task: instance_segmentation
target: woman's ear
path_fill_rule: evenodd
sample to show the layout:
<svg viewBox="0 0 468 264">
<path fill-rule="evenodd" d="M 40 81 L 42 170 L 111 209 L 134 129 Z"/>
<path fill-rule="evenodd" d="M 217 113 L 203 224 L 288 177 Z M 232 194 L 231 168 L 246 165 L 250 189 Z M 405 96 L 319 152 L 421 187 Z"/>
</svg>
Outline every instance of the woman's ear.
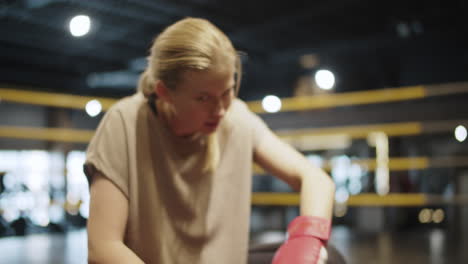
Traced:
<svg viewBox="0 0 468 264">
<path fill-rule="evenodd" d="M 171 102 L 171 97 L 169 89 L 164 83 L 163 81 L 159 80 L 155 83 L 154 87 L 154 91 L 159 99 L 160 99 L 165 102 Z"/>
</svg>

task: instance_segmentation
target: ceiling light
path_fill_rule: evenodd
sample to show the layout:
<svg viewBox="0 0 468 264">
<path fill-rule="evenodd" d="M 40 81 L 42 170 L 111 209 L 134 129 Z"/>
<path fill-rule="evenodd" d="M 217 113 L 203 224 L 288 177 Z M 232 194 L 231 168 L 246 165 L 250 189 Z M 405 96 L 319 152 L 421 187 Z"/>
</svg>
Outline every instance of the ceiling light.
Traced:
<svg viewBox="0 0 468 264">
<path fill-rule="evenodd" d="M 335 77 L 333 73 L 331 71 L 327 70 L 318 70 L 315 74 L 315 81 L 316 83 L 321 89 L 328 90 L 332 89 L 335 83 Z"/>
<path fill-rule="evenodd" d="M 91 25 L 91 21 L 89 17 L 85 15 L 80 15 L 73 17 L 70 21 L 69 25 L 70 33 L 75 37 L 80 37 L 85 35 L 89 32 Z"/>
<path fill-rule="evenodd" d="M 458 125 L 460 126 L 457 126 L 454 133 L 455 133 L 455 137 L 459 142 L 463 142 L 467 137 L 467 129 L 462 125 Z"/>
<path fill-rule="evenodd" d="M 97 100 L 90 100 L 86 105 L 86 112 L 87 112 L 89 116 L 94 117 L 98 115 L 101 112 L 102 108 L 102 107 L 101 103 Z"/>
<path fill-rule="evenodd" d="M 262 101 L 262 106 L 266 112 L 273 113 L 278 112 L 281 108 L 282 104 L 280 99 L 276 96 L 272 95 L 267 95 Z"/>
</svg>

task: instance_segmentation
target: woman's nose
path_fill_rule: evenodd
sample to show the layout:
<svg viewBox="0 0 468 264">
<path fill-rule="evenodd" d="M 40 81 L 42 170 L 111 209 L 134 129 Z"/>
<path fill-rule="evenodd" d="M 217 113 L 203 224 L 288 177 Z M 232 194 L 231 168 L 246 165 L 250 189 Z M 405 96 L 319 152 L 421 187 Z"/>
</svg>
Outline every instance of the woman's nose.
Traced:
<svg viewBox="0 0 468 264">
<path fill-rule="evenodd" d="M 224 116 L 225 112 L 226 112 L 226 108 L 225 104 L 222 99 L 217 99 L 215 102 L 214 108 L 212 113 L 217 117 L 221 117 Z"/>
</svg>

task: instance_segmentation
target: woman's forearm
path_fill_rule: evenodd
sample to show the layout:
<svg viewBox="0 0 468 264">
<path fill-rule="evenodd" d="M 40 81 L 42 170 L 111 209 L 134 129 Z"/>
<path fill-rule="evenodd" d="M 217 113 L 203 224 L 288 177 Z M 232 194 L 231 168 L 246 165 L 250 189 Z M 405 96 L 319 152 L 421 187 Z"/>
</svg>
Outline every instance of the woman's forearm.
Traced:
<svg viewBox="0 0 468 264">
<path fill-rule="evenodd" d="M 144 263 L 138 256 L 123 243 L 120 241 L 97 241 L 93 244 L 96 244 L 96 246 L 89 246 L 88 251 L 88 264 L 114 263 L 121 263 L 142 264 Z"/>
<path fill-rule="evenodd" d="M 300 198 L 300 215 L 315 216 L 330 219 L 332 218 L 335 190 L 335 186 L 333 181 L 321 168 L 311 167 L 311 168 L 303 172 L 301 185 Z"/>
</svg>

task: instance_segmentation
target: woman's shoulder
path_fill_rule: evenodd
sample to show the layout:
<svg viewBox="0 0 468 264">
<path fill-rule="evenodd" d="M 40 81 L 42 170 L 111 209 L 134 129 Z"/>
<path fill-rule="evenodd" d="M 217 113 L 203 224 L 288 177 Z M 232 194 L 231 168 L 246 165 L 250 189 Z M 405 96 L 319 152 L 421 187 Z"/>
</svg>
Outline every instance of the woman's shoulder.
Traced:
<svg viewBox="0 0 468 264">
<path fill-rule="evenodd" d="M 231 112 L 236 115 L 241 115 L 245 114 L 249 111 L 250 111 L 247 105 L 243 100 L 238 98 L 234 98 L 231 104 Z"/>
<path fill-rule="evenodd" d="M 251 111 L 246 103 L 243 100 L 236 98 L 232 101 L 227 117 L 227 120 L 226 125 L 227 123 L 229 128 L 248 128 L 250 125 L 253 113 Z"/>
<path fill-rule="evenodd" d="M 138 113 L 138 111 L 141 107 L 146 105 L 146 99 L 142 93 L 140 92 L 135 93 L 135 94 L 122 98 L 109 108 L 109 113 L 118 113 L 123 119 L 135 118 Z"/>
<path fill-rule="evenodd" d="M 136 92 L 135 94 L 124 97 L 120 99 L 113 105 L 111 107 L 109 110 L 118 111 L 120 111 L 134 108 L 138 108 L 138 106 L 146 102 L 146 100 L 144 96 L 141 92 Z"/>
<path fill-rule="evenodd" d="M 251 108 L 246 102 L 241 99 L 237 98 L 235 98 L 232 102 L 232 106 L 231 104 L 232 110 L 232 116 L 236 119 L 241 119 L 245 121 L 249 121 L 257 118 L 257 114 L 253 112 Z"/>
</svg>

